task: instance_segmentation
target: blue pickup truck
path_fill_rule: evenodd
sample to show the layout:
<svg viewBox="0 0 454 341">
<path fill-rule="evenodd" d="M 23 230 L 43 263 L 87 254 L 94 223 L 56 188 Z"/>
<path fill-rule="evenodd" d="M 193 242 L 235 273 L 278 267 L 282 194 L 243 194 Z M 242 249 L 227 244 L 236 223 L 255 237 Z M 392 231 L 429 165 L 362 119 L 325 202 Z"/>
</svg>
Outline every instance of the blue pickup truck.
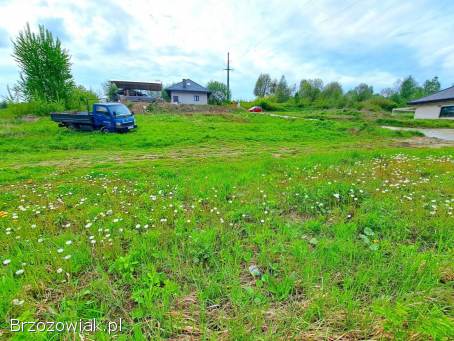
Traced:
<svg viewBox="0 0 454 341">
<path fill-rule="evenodd" d="M 93 105 L 93 112 L 76 112 L 72 113 L 68 112 L 56 113 L 51 113 L 51 119 L 59 124 L 60 127 L 67 127 L 72 129 L 88 131 L 99 130 L 103 132 L 124 132 L 129 131 L 137 127 L 134 116 L 125 105 L 118 103 L 97 103 Z"/>
</svg>

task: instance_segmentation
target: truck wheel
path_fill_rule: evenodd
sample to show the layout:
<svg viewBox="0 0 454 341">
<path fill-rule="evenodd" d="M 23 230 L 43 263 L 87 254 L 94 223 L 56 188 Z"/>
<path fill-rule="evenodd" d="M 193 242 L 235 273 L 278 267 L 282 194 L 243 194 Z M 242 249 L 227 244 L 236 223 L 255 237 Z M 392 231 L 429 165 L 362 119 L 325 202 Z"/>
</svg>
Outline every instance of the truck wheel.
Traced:
<svg viewBox="0 0 454 341">
<path fill-rule="evenodd" d="M 104 125 L 102 128 L 101 126 L 100 132 L 103 133 L 108 133 L 109 131 Z"/>
</svg>

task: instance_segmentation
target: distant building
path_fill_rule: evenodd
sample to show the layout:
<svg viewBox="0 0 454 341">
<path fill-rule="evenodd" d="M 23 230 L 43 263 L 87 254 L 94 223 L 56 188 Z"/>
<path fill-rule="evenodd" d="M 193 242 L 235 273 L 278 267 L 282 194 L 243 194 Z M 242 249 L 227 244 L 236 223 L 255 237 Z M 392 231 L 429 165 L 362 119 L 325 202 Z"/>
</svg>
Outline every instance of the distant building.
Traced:
<svg viewBox="0 0 454 341">
<path fill-rule="evenodd" d="M 124 81 L 110 81 L 111 83 L 116 85 L 118 89 L 118 97 L 121 102 L 150 102 L 154 100 L 160 96 L 160 92 L 162 89 L 162 84 L 158 82 L 146 82 Z"/>
<path fill-rule="evenodd" d="M 204 87 L 189 79 L 183 79 L 182 82 L 178 83 L 166 88 L 165 91 L 169 94 L 171 103 L 176 104 L 182 104 L 203 105 L 208 103 L 208 98 L 210 91 Z"/>
<path fill-rule="evenodd" d="M 409 102 L 408 104 L 416 107 L 415 115 L 415 119 L 454 119 L 454 86 L 449 88 L 442 90 L 432 95 L 428 96 Z"/>
</svg>

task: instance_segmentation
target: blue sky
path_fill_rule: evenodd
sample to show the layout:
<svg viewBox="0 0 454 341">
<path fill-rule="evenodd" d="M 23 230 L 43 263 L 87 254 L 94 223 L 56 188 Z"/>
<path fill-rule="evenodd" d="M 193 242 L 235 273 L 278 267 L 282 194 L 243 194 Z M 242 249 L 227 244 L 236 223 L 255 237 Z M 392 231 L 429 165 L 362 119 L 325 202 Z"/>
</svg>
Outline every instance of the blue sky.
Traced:
<svg viewBox="0 0 454 341">
<path fill-rule="evenodd" d="M 97 1 L 28 1 L 0 0 L 0 96 L 6 94 L 6 84 L 14 85 L 18 78 L 18 69 L 11 56 L 11 41 L 28 21 L 33 28 L 42 23 L 59 37 L 72 56 L 73 72 L 76 82 L 100 92 L 101 84 L 110 79 L 149 81 L 160 80 L 166 85 L 188 77 L 204 86 L 209 80 L 225 81 L 225 63 L 227 50 L 231 53 L 232 64 L 231 85 L 234 99 L 253 98 L 252 92 L 256 78 L 263 71 L 278 79 L 283 73 L 291 85 L 305 78 L 321 78 L 324 82 L 340 81 L 346 90 L 362 82 L 373 85 L 376 91 L 391 86 L 399 79 L 411 74 L 420 82 L 437 75 L 445 87 L 454 84 L 454 41 L 451 36 L 454 29 L 454 2 L 450 0 L 418 0 L 406 1 L 384 0 L 344 0 L 253 1 L 187 0 L 149 1 L 145 0 Z"/>
</svg>

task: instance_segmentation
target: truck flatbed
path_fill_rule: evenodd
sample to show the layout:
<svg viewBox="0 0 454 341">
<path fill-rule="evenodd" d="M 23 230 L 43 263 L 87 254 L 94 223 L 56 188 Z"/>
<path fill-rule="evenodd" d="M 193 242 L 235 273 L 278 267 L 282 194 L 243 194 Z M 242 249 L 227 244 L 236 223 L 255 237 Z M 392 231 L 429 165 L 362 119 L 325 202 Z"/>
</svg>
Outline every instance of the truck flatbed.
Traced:
<svg viewBox="0 0 454 341">
<path fill-rule="evenodd" d="M 72 112 L 74 113 L 67 112 L 64 112 L 60 113 L 51 113 L 51 119 L 56 122 L 63 123 L 84 124 L 92 125 L 92 114 L 87 112 Z"/>
</svg>

